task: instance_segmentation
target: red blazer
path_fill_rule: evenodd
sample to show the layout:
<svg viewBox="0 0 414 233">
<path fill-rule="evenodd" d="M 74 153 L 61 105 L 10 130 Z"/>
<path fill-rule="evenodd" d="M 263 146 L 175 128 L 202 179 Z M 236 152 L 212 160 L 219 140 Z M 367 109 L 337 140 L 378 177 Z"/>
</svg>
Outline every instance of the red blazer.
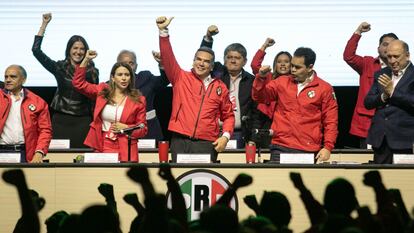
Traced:
<svg viewBox="0 0 414 233">
<path fill-rule="evenodd" d="M 24 98 L 21 105 L 21 112 L 25 143 L 26 151 L 26 159 L 29 163 L 33 158 L 35 151 L 39 150 L 46 154 L 52 137 L 52 131 L 50 117 L 47 103 L 43 99 L 26 89 L 24 89 Z M 0 135 L 1 135 L 11 107 L 11 99 L 4 91 L 0 91 Z"/>
<path fill-rule="evenodd" d="M 381 69 L 379 58 L 375 58 L 370 56 L 365 56 L 363 57 L 356 54 L 358 43 L 362 35 L 354 34 L 349 40 L 346 46 L 343 54 L 343 58 L 346 63 L 350 66 L 360 75 L 359 82 L 359 87 L 357 103 L 356 104 L 353 115 L 350 130 L 350 134 L 358 136 L 366 139 L 371 124 L 371 120 L 375 113 L 375 109 L 366 109 L 364 105 L 364 100 L 368 93 L 374 81 L 374 74 Z"/>
<path fill-rule="evenodd" d="M 76 90 L 90 98 L 96 100 L 96 103 L 94 111 L 93 121 L 90 125 L 90 129 L 86 138 L 84 144 L 94 149 L 99 152 L 103 151 L 103 146 L 104 138 L 102 128 L 102 122 L 101 113 L 108 101 L 98 94 L 105 88 L 109 88 L 106 83 L 92 84 L 85 80 L 86 69 L 82 67 L 76 67 L 75 73 L 72 82 L 73 85 Z M 146 126 L 142 129 L 137 129 L 132 134 L 132 138 L 140 138 L 146 135 L 147 131 L 146 112 L 146 101 L 144 96 L 140 96 L 139 102 L 134 102 L 129 98 L 127 98 L 125 104 L 120 120 L 120 122 L 126 124 L 130 127 L 138 125 L 142 123 Z M 119 145 L 119 161 L 128 161 L 128 141 L 126 135 L 121 134 L 118 135 Z M 133 139 L 131 142 L 131 161 L 138 161 L 138 156 L 137 139 Z"/>
</svg>

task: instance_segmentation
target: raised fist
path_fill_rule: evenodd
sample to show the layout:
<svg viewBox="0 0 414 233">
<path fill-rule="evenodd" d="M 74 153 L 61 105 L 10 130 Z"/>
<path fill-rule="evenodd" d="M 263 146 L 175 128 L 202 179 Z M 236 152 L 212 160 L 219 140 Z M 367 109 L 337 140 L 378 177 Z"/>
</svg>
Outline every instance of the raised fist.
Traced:
<svg viewBox="0 0 414 233">
<path fill-rule="evenodd" d="M 381 176 L 379 172 L 375 170 L 371 171 L 369 171 L 364 174 L 364 178 L 363 183 L 368 186 L 373 187 L 378 187 L 382 182 Z"/>
<path fill-rule="evenodd" d="M 366 22 L 363 22 L 358 26 L 357 31 L 357 32 L 362 33 L 367 32 L 371 30 L 371 26 L 370 24 Z"/>
<path fill-rule="evenodd" d="M 300 173 L 292 172 L 290 172 L 290 178 L 296 189 L 301 190 L 305 188 L 305 185 L 304 184 Z"/>
<path fill-rule="evenodd" d="M 52 17 L 52 14 L 50 13 L 46 13 L 42 15 L 43 23 L 47 24 L 51 21 Z"/>
<path fill-rule="evenodd" d="M 266 66 L 261 66 L 259 70 L 259 74 L 261 77 L 265 77 L 267 74 L 268 73 L 271 71 L 271 67 L 268 65 L 264 65 Z"/>
<path fill-rule="evenodd" d="M 86 52 L 85 59 L 91 60 L 97 57 L 97 52 L 94 50 L 89 50 Z"/>
<path fill-rule="evenodd" d="M 275 40 L 271 38 L 267 38 L 263 46 L 267 48 L 273 46 L 275 44 Z"/>
<path fill-rule="evenodd" d="M 160 52 L 154 51 L 152 51 L 153 58 L 159 63 L 161 63 L 161 56 Z"/>
<path fill-rule="evenodd" d="M 161 162 L 160 167 L 158 174 L 161 178 L 168 181 L 169 180 L 173 180 L 174 178 L 174 177 L 171 172 L 171 168 L 169 164 L 166 164 L 162 163 Z"/>
<path fill-rule="evenodd" d="M 207 30 L 206 36 L 209 38 L 211 38 L 217 34 L 219 33 L 219 29 L 218 28 L 216 25 L 210 25 Z"/>
<path fill-rule="evenodd" d="M 171 21 L 174 17 L 168 18 L 164 16 L 163 16 L 156 18 L 156 23 L 159 29 L 162 30 L 166 29 L 169 25 Z"/>
<path fill-rule="evenodd" d="M 242 173 L 240 173 L 236 178 L 233 183 L 233 187 L 237 188 L 242 187 L 248 186 L 249 185 L 253 182 L 253 178 L 249 175 Z"/>
</svg>

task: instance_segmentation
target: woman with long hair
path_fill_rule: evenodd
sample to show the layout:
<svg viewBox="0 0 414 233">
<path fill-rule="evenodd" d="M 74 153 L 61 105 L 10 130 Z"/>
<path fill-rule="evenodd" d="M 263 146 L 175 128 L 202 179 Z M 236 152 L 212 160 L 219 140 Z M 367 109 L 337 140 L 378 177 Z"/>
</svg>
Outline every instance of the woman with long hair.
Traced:
<svg viewBox="0 0 414 233">
<path fill-rule="evenodd" d="M 130 65 L 126 63 L 115 63 L 111 70 L 109 83 L 92 84 L 86 81 L 86 74 L 88 65 L 98 54 L 94 51 L 88 50 L 84 58 L 79 67 L 76 67 L 74 76 L 72 83 L 75 89 L 89 98 L 95 101 L 95 108 L 93 116 L 93 121 L 84 143 L 98 152 L 114 152 L 119 153 L 119 161 L 138 161 L 138 157 L 137 138 L 143 137 L 147 133 L 146 110 L 146 100 L 139 90 L 135 89 L 134 80 L 134 73 Z M 134 127 L 139 125 L 138 129 L 134 130 L 131 135 L 132 137 L 130 160 L 128 160 L 128 140 L 127 135 L 122 132 L 127 128 Z"/>
<path fill-rule="evenodd" d="M 260 113 L 252 121 L 252 125 L 254 129 L 270 129 L 272 123 L 273 115 L 275 108 L 275 102 L 268 103 L 259 103 L 257 107 Z M 283 75 L 289 75 L 291 68 L 291 62 L 292 56 L 289 52 L 285 51 L 280 51 L 275 57 L 273 63 L 273 68 L 272 79 L 275 79 Z M 261 47 L 256 53 L 252 60 L 251 65 L 252 70 L 255 76 L 258 73 L 263 61 L 266 54 L 266 49 L 274 45 L 275 41 L 271 38 L 267 38 L 263 45 Z M 261 148 L 267 148 L 270 144 L 271 136 L 255 134 L 253 133 L 252 139 L 255 143 L 259 143 Z M 271 134 L 271 131 L 268 132 Z"/>
<path fill-rule="evenodd" d="M 70 139 L 70 147 L 75 148 L 79 148 L 84 147 L 83 142 L 86 136 L 89 125 L 92 120 L 93 105 L 91 101 L 81 94 L 74 90 L 72 84 L 72 80 L 75 68 L 83 59 L 89 47 L 86 41 L 82 36 L 76 35 L 72 36 L 67 43 L 64 60 L 55 61 L 48 57 L 41 49 L 42 42 L 46 28 L 52 18 L 51 13 L 43 14 L 42 24 L 35 38 L 32 49 L 33 54 L 46 70 L 48 70 L 55 77 L 57 84 L 57 88 L 50 107 L 53 109 L 52 123 L 53 133 L 53 139 Z M 86 80 L 90 83 L 99 83 L 98 75 L 99 73 L 92 62 L 87 65 Z"/>
</svg>

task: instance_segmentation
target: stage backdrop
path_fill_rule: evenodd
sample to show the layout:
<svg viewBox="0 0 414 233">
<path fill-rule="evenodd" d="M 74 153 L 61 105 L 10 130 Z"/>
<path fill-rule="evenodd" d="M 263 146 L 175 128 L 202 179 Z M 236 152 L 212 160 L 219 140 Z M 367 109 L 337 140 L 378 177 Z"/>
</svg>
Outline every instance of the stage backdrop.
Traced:
<svg viewBox="0 0 414 233">
<path fill-rule="evenodd" d="M 237 42 L 244 44 L 248 51 L 248 63 L 245 70 L 251 71 L 249 64 L 254 54 L 268 36 L 276 39 L 276 45 L 269 49 L 264 64 L 271 64 L 274 56 L 281 49 L 292 53 L 299 46 L 311 47 L 317 54 L 315 68 L 319 75 L 335 86 L 358 85 L 358 76 L 342 59 L 343 50 L 348 39 L 363 20 L 372 24 L 372 30 L 364 34 L 360 44 L 359 54 L 377 56 L 378 38 L 385 33 L 394 32 L 411 46 L 414 33 L 411 29 L 414 24 L 414 5 L 412 0 L 299 0 L 295 1 L 267 0 L 254 1 L 248 0 L 212 0 L 203 2 L 188 0 L 142 0 L 138 1 L 132 0 L 117 1 L 109 0 L 1 0 L 0 5 L 0 21 L 1 47 L 0 68 L 2 72 L 9 64 L 16 63 L 26 67 L 29 75 L 27 86 L 56 86 L 55 79 L 34 58 L 31 51 L 34 36 L 40 27 L 43 13 L 52 12 L 53 18 L 46 31 L 42 49 L 52 58 L 58 60 L 63 59 L 66 44 L 70 36 L 77 34 L 85 37 L 92 49 L 97 50 L 96 66 L 100 69 L 100 78 L 103 82 L 108 79 L 110 70 L 116 59 L 118 52 L 123 49 L 129 49 L 137 51 L 139 70 L 148 69 L 158 74 L 157 65 L 151 54 L 151 50 L 159 50 L 158 41 L 158 32 L 155 22 L 156 17 L 163 15 L 175 18 L 170 26 L 171 40 L 177 59 L 183 68 L 190 69 L 194 53 L 209 25 L 216 24 L 221 32 L 215 37 L 214 48 L 217 54 L 217 60 L 222 61 L 224 48 L 230 43 Z"/>
</svg>

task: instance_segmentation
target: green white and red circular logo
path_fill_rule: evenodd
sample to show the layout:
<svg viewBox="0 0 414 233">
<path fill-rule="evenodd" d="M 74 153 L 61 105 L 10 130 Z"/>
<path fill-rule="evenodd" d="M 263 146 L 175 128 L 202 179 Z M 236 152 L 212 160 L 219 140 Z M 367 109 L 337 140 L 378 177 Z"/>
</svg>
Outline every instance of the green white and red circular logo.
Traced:
<svg viewBox="0 0 414 233">
<path fill-rule="evenodd" d="M 196 169 L 184 173 L 177 178 L 177 182 L 179 183 L 181 190 L 185 200 L 187 210 L 188 220 L 190 221 L 198 219 L 201 212 L 206 208 L 210 206 L 215 204 L 216 202 L 223 194 L 227 189 L 229 187 L 230 183 L 225 177 L 218 173 L 210 170 L 202 169 Z M 237 197 L 236 194 L 232 200 L 229 206 L 237 212 L 238 210 L 238 204 Z M 167 192 L 168 203 L 168 207 L 171 208 L 171 201 L 170 192 Z"/>
</svg>

